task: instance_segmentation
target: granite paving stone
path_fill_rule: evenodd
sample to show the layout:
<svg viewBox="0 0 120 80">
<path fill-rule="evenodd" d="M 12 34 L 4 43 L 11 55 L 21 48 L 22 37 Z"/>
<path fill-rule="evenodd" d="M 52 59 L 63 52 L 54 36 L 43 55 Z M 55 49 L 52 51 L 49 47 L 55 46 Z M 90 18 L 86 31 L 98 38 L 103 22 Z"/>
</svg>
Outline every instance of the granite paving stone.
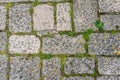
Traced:
<svg viewBox="0 0 120 80">
<path fill-rule="evenodd" d="M 94 59 L 90 58 L 76 58 L 70 57 L 72 58 L 67 58 L 66 61 L 64 70 L 66 74 L 89 74 L 93 73 L 95 68 L 95 66 L 94 62 L 95 64 Z"/>
<path fill-rule="evenodd" d="M 97 77 L 97 80 L 120 80 L 120 76 L 99 76 L 101 77 Z"/>
<path fill-rule="evenodd" d="M 9 52 L 12 54 L 16 53 L 23 54 L 34 54 L 39 52 L 40 46 L 40 42 L 39 38 L 35 37 L 37 36 L 31 35 L 25 35 L 21 36 L 13 35 L 11 37 L 10 35 L 9 42 Z"/>
<path fill-rule="evenodd" d="M 75 77 L 67 77 L 69 78 L 64 77 L 63 80 L 94 80 L 94 78 L 90 77 L 81 77 L 77 76 Z"/>
<path fill-rule="evenodd" d="M 55 36 L 51 38 L 47 37 L 45 37 L 43 38 L 42 49 L 43 54 L 44 53 L 59 54 L 72 54 L 81 53 L 85 53 L 84 45 L 85 41 L 82 36 L 83 35 L 80 35 L 76 37 L 71 37 L 66 35 L 60 36 L 62 35 L 56 35 L 58 34 L 54 35 Z"/>
</svg>

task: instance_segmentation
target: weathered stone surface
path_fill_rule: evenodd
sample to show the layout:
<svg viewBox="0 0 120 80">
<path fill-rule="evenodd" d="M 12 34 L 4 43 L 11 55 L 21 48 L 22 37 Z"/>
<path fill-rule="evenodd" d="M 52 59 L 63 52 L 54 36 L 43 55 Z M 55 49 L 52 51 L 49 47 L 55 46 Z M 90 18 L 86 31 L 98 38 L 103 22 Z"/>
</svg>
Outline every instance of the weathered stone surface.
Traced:
<svg viewBox="0 0 120 80">
<path fill-rule="evenodd" d="M 8 71 L 7 64 L 7 57 L 4 55 L 0 55 L 0 80 L 7 80 L 7 75 L 6 77 L 7 73 L 7 69 Z"/>
<path fill-rule="evenodd" d="M 98 60 L 98 70 L 100 74 L 111 75 L 120 75 L 120 58 L 112 57 L 99 57 Z"/>
<path fill-rule="evenodd" d="M 85 53 L 84 45 L 85 41 L 82 36 L 83 35 L 80 35 L 76 37 L 72 37 L 65 35 L 61 36 L 59 35 L 55 35 L 55 36 L 51 38 L 47 37 L 43 38 L 43 40 L 42 49 L 43 53 L 47 53 L 58 54 L 72 54 L 81 53 Z"/>
<path fill-rule="evenodd" d="M 39 0 L 37 1 L 44 2 L 56 2 L 65 1 L 63 0 Z"/>
<path fill-rule="evenodd" d="M 102 33 L 94 33 L 96 34 L 92 34 L 90 37 L 89 46 L 88 45 L 89 49 L 89 53 L 91 54 L 98 55 L 111 55 L 118 54 L 119 53 L 120 55 L 120 34 L 116 34 Z"/>
<path fill-rule="evenodd" d="M 36 6 L 34 9 L 33 19 L 34 23 L 34 30 L 38 31 L 43 30 L 49 30 L 54 29 L 54 15 L 53 6 L 51 6 L 47 4 L 43 4 Z"/>
<path fill-rule="evenodd" d="M 103 12 L 120 12 L 120 0 L 99 0 L 99 4 L 100 10 L 98 11 Z"/>
<path fill-rule="evenodd" d="M 7 10 L 4 8 L 6 7 L 0 6 L 0 30 L 4 30 L 6 26 L 6 18 Z"/>
<path fill-rule="evenodd" d="M 40 70 L 39 66 L 40 60 L 38 57 L 33 58 L 23 57 L 11 57 L 10 60 L 10 69 L 11 67 L 10 72 L 10 80 L 40 80 Z"/>
<path fill-rule="evenodd" d="M 39 52 L 40 44 L 39 38 L 35 37 L 37 36 L 31 35 L 26 35 L 22 36 L 12 35 L 11 37 L 10 35 L 9 42 L 9 51 L 11 54 L 15 53 L 26 54 L 30 54 L 28 53 L 33 54 Z"/>
<path fill-rule="evenodd" d="M 57 30 L 60 31 L 67 31 L 65 30 L 70 31 L 72 30 L 71 24 L 70 11 L 70 4 L 68 3 L 60 3 L 58 4 L 57 5 Z"/>
<path fill-rule="evenodd" d="M 75 76 L 77 77 L 73 77 L 63 78 L 63 80 L 94 80 L 94 78 L 88 77 L 83 77 Z"/>
<path fill-rule="evenodd" d="M 9 26 L 9 31 L 12 32 L 31 32 L 32 27 L 31 26 L 31 21 L 30 10 L 29 12 L 31 5 L 29 4 L 15 4 L 14 6 L 10 8 L 9 17 L 10 17 Z"/>
<path fill-rule="evenodd" d="M 75 29 L 76 32 L 82 32 L 88 29 L 92 29 L 96 30 L 94 23 L 96 21 L 97 17 L 97 0 L 73 0 L 74 15 Z"/>
<path fill-rule="evenodd" d="M 0 0 L 0 2 L 6 2 L 4 3 L 9 2 L 21 2 L 32 1 L 36 1 L 34 0 Z"/>
<path fill-rule="evenodd" d="M 120 29 L 120 15 L 101 15 L 101 21 L 104 22 L 104 29 L 107 30 L 116 30 Z"/>
<path fill-rule="evenodd" d="M 94 72 L 95 65 L 94 62 L 95 64 L 94 59 L 90 58 L 68 58 L 66 59 L 65 68 L 64 69 L 66 74 L 82 74 L 89 73 L 87 74 L 92 73 Z"/>
<path fill-rule="evenodd" d="M 6 49 L 7 39 L 7 34 L 4 32 L 0 32 L 0 51 L 4 51 Z"/>
<path fill-rule="evenodd" d="M 101 77 L 97 77 L 97 80 L 120 80 L 120 76 L 99 76 Z"/>
<path fill-rule="evenodd" d="M 58 58 L 54 58 L 47 60 L 43 60 L 43 67 L 42 71 L 43 75 L 43 80 L 61 80 L 61 76 L 60 67 L 61 67 L 60 63 L 60 59 Z"/>
</svg>

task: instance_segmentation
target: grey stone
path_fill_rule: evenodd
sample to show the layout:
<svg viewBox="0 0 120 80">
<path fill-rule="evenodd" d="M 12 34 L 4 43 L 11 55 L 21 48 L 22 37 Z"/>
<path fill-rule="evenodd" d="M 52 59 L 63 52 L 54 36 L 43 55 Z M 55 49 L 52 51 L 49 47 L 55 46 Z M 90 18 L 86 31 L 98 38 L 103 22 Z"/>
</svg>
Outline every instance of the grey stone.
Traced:
<svg viewBox="0 0 120 80">
<path fill-rule="evenodd" d="M 74 16 L 75 30 L 77 32 L 83 32 L 88 29 L 91 29 L 96 30 L 96 28 L 94 24 L 95 20 L 96 22 L 97 16 L 97 0 L 73 0 L 73 6 L 74 12 Z"/>
<path fill-rule="evenodd" d="M 102 12 L 120 12 L 120 0 L 99 0 L 99 7 L 100 7 L 99 11 Z"/>
<path fill-rule="evenodd" d="M 70 57 L 72 58 L 68 58 L 66 59 L 65 68 L 64 69 L 66 74 L 87 74 L 85 73 L 89 74 L 94 73 L 95 65 L 94 59 L 90 58 L 74 58 Z"/>
<path fill-rule="evenodd" d="M 99 76 L 101 77 L 97 77 L 97 80 L 120 80 L 120 76 Z"/>
<path fill-rule="evenodd" d="M 120 58 L 118 57 L 119 58 L 113 57 L 98 57 L 98 70 L 100 74 L 111 75 L 120 75 Z"/>
<path fill-rule="evenodd" d="M 37 1 L 44 2 L 56 2 L 65 1 L 63 0 L 39 0 Z"/>
<path fill-rule="evenodd" d="M 10 80 L 40 80 L 40 70 L 39 65 L 40 61 L 39 57 L 32 58 L 24 57 L 11 57 L 10 60 L 10 69 L 11 67 L 10 72 Z"/>
<path fill-rule="evenodd" d="M 82 36 L 83 35 L 80 35 L 76 37 L 71 37 L 66 35 L 60 36 L 62 35 L 53 35 L 55 36 L 51 38 L 47 37 L 43 38 L 42 48 L 42 52 L 45 53 L 60 54 L 72 54 L 81 53 L 85 53 L 84 45 L 85 41 Z"/>
<path fill-rule="evenodd" d="M 109 55 L 120 54 L 120 34 L 116 33 L 118 34 L 103 33 L 95 33 L 90 36 L 89 47 L 88 45 L 89 52 L 90 54 L 99 55 Z"/>
<path fill-rule="evenodd" d="M 60 59 L 58 58 L 54 58 L 47 60 L 43 60 L 43 67 L 42 71 L 43 75 L 43 80 L 61 80 L 60 77 L 61 79 L 61 74 L 60 69 L 61 65 L 60 67 Z"/>
<path fill-rule="evenodd" d="M 40 52 L 39 51 L 40 46 L 40 42 L 39 38 L 35 37 L 37 36 L 31 35 L 25 35 L 21 36 L 14 35 L 10 36 L 9 41 L 9 52 L 12 54 L 16 53 L 25 54 L 32 54 Z"/>
<path fill-rule="evenodd" d="M 104 30 L 120 30 L 120 15 L 101 15 L 101 21 L 104 22 Z"/>
<path fill-rule="evenodd" d="M 43 30 L 50 30 L 54 29 L 54 15 L 53 6 L 51 6 L 47 4 L 43 4 L 36 6 L 34 9 L 33 19 L 34 23 L 34 30 L 38 31 Z"/>
<path fill-rule="evenodd" d="M 0 80 L 7 80 L 7 69 L 8 71 L 7 63 L 7 59 L 6 55 L 0 55 Z"/>
<path fill-rule="evenodd" d="M 58 4 L 57 5 L 57 31 L 71 31 L 72 29 L 71 24 L 70 11 L 70 4 L 68 3 L 60 3 Z"/>
<path fill-rule="evenodd" d="M 6 19 L 7 11 L 4 6 L 0 6 L 0 30 L 4 30 L 6 26 Z"/>
<path fill-rule="evenodd" d="M 81 77 L 77 76 L 75 77 L 71 77 L 65 78 L 64 76 L 63 80 L 94 80 L 94 78 L 88 77 Z"/>
<path fill-rule="evenodd" d="M 32 1 L 36 1 L 34 0 L 0 0 L 0 2 L 5 2 L 3 3 L 10 2 L 24 2 L 29 1 L 27 2 Z"/>
<path fill-rule="evenodd" d="M 7 34 L 4 32 L 0 32 L 0 51 L 5 51 L 7 42 Z"/>
<path fill-rule="evenodd" d="M 10 19 L 9 24 L 9 31 L 12 32 L 16 32 L 14 33 L 19 32 L 31 32 L 32 29 L 31 24 L 32 26 L 31 22 L 31 18 L 30 11 L 29 12 L 31 5 L 29 4 L 16 4 L 10 8 L 9 17 L 10 17 L 9 21 Z"/>
</svg>

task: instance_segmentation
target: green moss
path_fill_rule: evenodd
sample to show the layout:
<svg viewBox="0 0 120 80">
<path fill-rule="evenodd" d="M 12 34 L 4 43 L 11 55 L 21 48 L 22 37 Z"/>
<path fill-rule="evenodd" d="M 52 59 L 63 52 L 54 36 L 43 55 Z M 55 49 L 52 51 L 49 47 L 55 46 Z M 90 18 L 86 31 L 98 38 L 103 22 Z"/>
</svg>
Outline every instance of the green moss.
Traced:
<svg viewBox="0 0 120 80">
<path fill-rule="evenodd" d="M 5 7 L 8 11 L 13 5 L 13 3 L 7 3 Z"/>
<path fill-rule="evenodd" d="M 98 19 L 95 23 L 95 25 L 101 33 L 102 32 L 104 31 L 103 27 L 104 29 L 104 23 L 99 20 Z"/>
<path fill-rule="evenodd" d="M 52 54 L 41 54 L 40 57 L 42 59 L 50 59 L 54 57 Z"/>
<path fill-rule="evenodd" d="M 83 36 L 86 41 L 89 41 L 89 37 L 93 32 L 93 30 L 91 29 L 89 29 L 82 33 Z"/>
</svg>

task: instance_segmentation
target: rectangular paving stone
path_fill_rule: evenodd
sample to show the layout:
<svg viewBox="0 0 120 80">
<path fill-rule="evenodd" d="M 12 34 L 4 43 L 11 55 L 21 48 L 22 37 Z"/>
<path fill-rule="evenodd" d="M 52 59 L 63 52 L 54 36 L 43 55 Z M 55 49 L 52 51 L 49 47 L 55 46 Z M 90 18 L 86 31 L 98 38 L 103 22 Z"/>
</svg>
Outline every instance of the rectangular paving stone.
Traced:
<svg viewBox="0 0 120 80">
<path fill-rule="evenodd" d="M 40 61 L 39 57 L 32 58 L 24 57 L 10 57 L 10 76 L 9 74 L 10 80 L 40 80 L 40 70 L 39 65 Z"/>
<path fill-rule="evenodd" d="M 71 31 L 72 29 L 71 24 L 70 11 L 70 4 L 68 3 L 60 3 L 58 4 L 57 5 L 57 31 Z"/>
<path fill-rule="evenodd" d="M 119 33 L 115 34 L 105 33 L 95 33 L 91 35 L 90 38 L 88 49 L 89 49 L 89 54 L 100 55 L 114 55 L 119 53 L 120 55 L 120 34 Z"/>
<path fill-rule="evenodd" d="M 7 56 L 5 55 L 0 55 L 0 80 L 7 80 L 7 72 L 8 74 L 7 70 L 8 72 L 7 61 Z"/>
<path fill-rule="evenodd" d="M 34 8 L 33 18 L 34 24 L 34 30 L 37 31 L 46 30 L 50 30 L 54 29 L 54 11 L 53 6 L 51 6 L 47 4 L 42 4 L 40 5 L 39 5 L 35 7 Z"/>
<path fill-rule="evenodd" d="M 9 16 L 10 17 L 9 20 L 9 31 L 12 32 L 16 33 L 17 32 L 31 32 L 32 28 L 31 19 L 30 11 L 31 5 L 29 4 L 17 4 L 13 5 L 10 9 Z"/>
<path fill-rule="evenodd" d="M 97 80 L 120 80 L 120 76 L 99 76 L 101 77 L 97 77 Z"/>
<path fill-rule="evenodd" d="M 102 12 L 120 12 L 120 0 L 99 0 L 99 7 L 100 7 L 99 11 Z"/>
<path fill-rule="evenodd" d="M 119 58 L 113 57 L 99 57 L 98 60 L 98 70 L 100 74 L 109 75 L 120 75 L 120 58 L 118 57 Z"/>
<path fill-rule="evenodd" d="M 43 67 L 42 72 L 43 76 L 43 80 L 61 80 L 61 76 L 60 67 L 61 67 L 60 63 L 60 59 L 58 58 L 51 58 L 53 59 L 43 60 Z"/>
<path fill-rule="evenodd" d="M 25 2 L 34 1 L 36 0 L 0 0 L 0 2 L 5 2 L 3 3 L 10 2 Z"/>
<path fill-rule="evenodd" d="M 83 77 L 77 76 L 75 77 L 69 77 L 67 78 L 65 77 L 61 80 L 94 80 L 94 78 L 90 77 Z"/>
<path fill-rule="evenodd" d="M 65 73 L 68 74 L 89 74 L 94 73 L 95 65 L 94 59 L 90 58 L 74 58 L 70 57 L 72 58 L 67 58 L 66 61 L 64 68 Z"/>
<path fill-rule="evenodd" d="M 119 30 L 120 28 L 120 15 L 101 15 L 101 21 L 104 22 L 104 30 Z"/>
<path fill-rule="evenodd" d="M 6 26 L 6 19 L 7 11 L 5 7 L 4 6 L 0 6 L 0 30 L 4 30 Z"/>
<path fill-rule="evenodd" d="M 9 42 L 9 52 L 12 54 L 16 53 L 23 54 L 34 54 L 39 52 L 40 45 L 40 41 L 39 38 L 35 37 L 37 36 L 31 35 L 25 35 L 21 36 L 13 35 L 11 37 L 10 35 Z"/>
<path fill-rule="evenodd" d="M 73 0 L 73 4 L 74 16 L 75 30 L 77 32 L 83 32 L 88 29 L 91 29 L 96 30 L 96 28 L 94 24 L 94 23 L 97 19 L 97 0 Z"/>
<path fill-rule="evenodd" d="M 55 36 L 51 38 L 47 37 L 44 37 L 43 39 L 42 48 L 42 52 L 46 54 L 46 53 L 57 54 L 72 54 L 81 53 L 85 53 L 84 45 L 85 41 L 82 36 L 83 35 L 80 35 L 76 37 L 71 37 L 66 35 L 60 36 L 62 35 L 56 35 L 58 34 L 54 35 Z"/>
</svg>

